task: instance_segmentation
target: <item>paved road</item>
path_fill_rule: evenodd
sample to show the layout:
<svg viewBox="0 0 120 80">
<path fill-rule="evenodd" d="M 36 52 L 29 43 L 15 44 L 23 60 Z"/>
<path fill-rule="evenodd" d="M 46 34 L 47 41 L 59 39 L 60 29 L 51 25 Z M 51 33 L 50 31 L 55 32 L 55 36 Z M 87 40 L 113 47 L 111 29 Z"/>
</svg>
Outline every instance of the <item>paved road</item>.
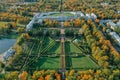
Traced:
<svg viewBox="0 0 120 80">
<path fill-rule="evenodd" d="M 64 41 L 65 43 L 64 33 L 65 35 L 63 24 L 61 21 L 61 30 L 60 28 L 61 34 L 61 53 L 60 57 L 61 63 L 61 68 L 62 76 L 62 80 L 65 80 L 65 69 L 66 71 L 65 67 L 66 63 L 65 65 L 65 48 Z"/>
</svg>

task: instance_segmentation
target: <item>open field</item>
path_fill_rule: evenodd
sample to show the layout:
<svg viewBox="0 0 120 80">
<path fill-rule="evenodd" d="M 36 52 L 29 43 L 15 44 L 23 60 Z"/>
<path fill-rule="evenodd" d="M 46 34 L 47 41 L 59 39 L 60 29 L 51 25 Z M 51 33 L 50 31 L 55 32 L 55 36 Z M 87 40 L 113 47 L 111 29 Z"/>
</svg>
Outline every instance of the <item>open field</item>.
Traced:
<svg viewBox="0 0 120 80">
<path fill-rule="evenodd" d="M 55 45 L 49 50 L 48 51 L 49 53 L 53 53 L 60 54 L 60 42 L 55 42 Z"/>
<path fill-rule="evenodd" d="M 77 58 L 73 57 L 75 58 L 69 57 L 66 58 L 68 62 L 67 65 L 68 68 L 79 69 L 88 69 L 92 68 L 90 69 L 99 68 L 99 66 L 92 60 L 87 56 L 83 56 L 79 57 L 75 57 Z"/>
<path fill-rule="evenodd" d="M 54 54 L 52 53 L 59 54 L 60 54 L 60 42 L 57 42 L 52 39 L 53 38 L 47 37 L 39 37 L 34 40 L 36 41 L 30 42 L 33 43 L 34 42 L 35 44 L 35 45 L 32 50 L 31 54 L 33 55 L 37 55 L 38 53 L 42 55 L 40 56 L 45 55 L 47 56 L 49 54 Z M 28 46 L 28 48 L 31 48 L 31 47 Z M 29 50 L 30 50 L 31 49 L 29 49 Z"/>
<path fill-rule="evenodd" d="M 35 68 L 40 69 L 59 69 L 60 65 L 60 64 L 59 60 L 60 61 L 59 57 L 55 58 L 46 57 L 42 57 L 40 58 L 36 61 L 37 62 L 28 66 L 32 69 L 37 69 Z"/>
<path fill-rule="evenodd" d="M 81 50 L 72 43 L 70 42 L 65 42 L 65 52 L 68 53 L 81 53 Z"/>
<path fill-rule="evenodd" d="M 33 39 L 28 42 L 29 43 L 25 43 L 26 45 L 25 50 L 24 48 L 24 53 L 27 54 L 28 54 L 30 55 L 22 60 L 26 61 L 26 63 L 21 62 L 23 63 L 20 63 L 23 65 L 20 65 L 23 70 L 27 70 L 29 67 L 31 70 L 38 69 L 58 69 L 59 67 L 60 62 L 58 61 L 60 61 L 59 57 L 52 57 L 51 54 L 60 54 L 60 42 L 57 42 L 53 40 L 53 39 L 49 37 L 45 37 L 41 36 L 42 37 L 30 38 Z M 21 66 L 25 65 L 24 66 L 24 67 Z"/>
<path fill-rule="evenodd" d="M 37 70 L 46 69 L 60 69 L 60 57 L 58 57 L 60 55 L 61 51 L 61 47 L 60 42 L 56 42 L 53 38 L 49 37 L 46 37 L 43 36 L 39 37 L 35 37 L 37 38 L 31 37 L 31 40 L 27 43 L 25 43 L 27 47 L 25 47 L 25 54 L 29 54 L 29 56 L 19 61 L 20 62 L 22 62 L 18 64 L 19 67 L 16 69 L 20 69 L 20 66 L 24 65 L 23 70 L 32 70 L 39 69 Z M 77 46 L 72 43 L 74 42 L 65 42 L 65 49 L 66 59 L 65 57 L 66 63 L 66 69 L 90 69 L 99 68 L 99 66 L 93 61 L 88 57 L 90 56 L 83 56 L 82 52 Z M 56 57 L 55 58 L 54 54 L 58 54 L 58 56 Z M 76 56 L 75 58 L 76 54 L 78 54 L 77 58 Z M 26 61 L 25 65 L 24 63 L 24 61 Z"/>
</svg>

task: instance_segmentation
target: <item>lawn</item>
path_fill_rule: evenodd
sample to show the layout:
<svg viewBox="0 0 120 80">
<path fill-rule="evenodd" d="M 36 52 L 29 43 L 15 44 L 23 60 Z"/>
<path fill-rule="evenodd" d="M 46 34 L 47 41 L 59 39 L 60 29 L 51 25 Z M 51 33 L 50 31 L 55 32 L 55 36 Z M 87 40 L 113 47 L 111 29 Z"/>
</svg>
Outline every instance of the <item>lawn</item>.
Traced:
<svg viewBox="0 0 120 80">
<path fill-rule="evenodd" d="M 33 69 L 59 69 L 60 65 L 60 59 L 58 58 L 54 58 L 46 57 L 42 57 L 36 61 L 36 63 L 30 65 L 29 67 L 31 67 Z"/>
<path fill-rule="evenodd" d="M 52 38 L 48 37 L 42 38 L 44 37 L 38 37 L 40 38 L 36 38 L 35 46 L 33 47 L 32 54 L 36 54 L 41 53 L 41 55 L 46 55 L 47 56 L 49 54 L 54 54 L 52 53 L 60 54 L 60 42 L 55 42 Z"/>
<path fill-rule="evenodd" d="M 43 42 L 42 49 L 41 47 L 42 50 L 48 46 L 48 45 L 54 40 L 49 37 L 45 37 L 44 41 Z"/>
<path fill-rule="evenodd" d="M 17 26 L 24 27 L 27 25 L 18 23 Z"/>
<path fill-rule="evenodd" d="M 42 42 L 40 41 L 43 41 L 43 37 L 39 37 L 37 38 L 36 39 L 35 46 L 33 47 L 32 54 L 38 54 L 39 53 Z"/>
<path fill-rule="evenodd" d="M 53 53 L 60 54 L 61 50 L 60 52 L 60 42 L 55 42 L 55 45 L 49 50 L 46 52 Z"/>
<path fill-rule="evenodd" d="M 65 47 L 66 53 L 75 53 L 73 52 L 77 53 L 81 53 L 81 50 L 72 43 L 70 42 L 65 42 Z"/>
<path fill-rule="evenodd" d="M 0 22 L 0 27 L 4 27 L 6 23 L 7 24 L 9 22 Z"/>
<path fill-rule="evenodd" d="M 68 13 L 63 13 L 62 15 L 65 16 L 74 16 L 74 14 Z M 61 14 L 62 13 L 55 13 L 53 14 L 49 15 L 51 16 L 61 16 Z"/>
<path fill-rule="evenodd" d="M 86 56 L 82 56 L 82 57 L 75 58 L 71 58 L 72 63 L 69 63 L 72 65 L 72 69 L 73 68 L 80 69 L 78 68 L 83 69 L 95 68 L 99 68 L 99 66 L 87 56 L 86 58 Z"/>
</svg>

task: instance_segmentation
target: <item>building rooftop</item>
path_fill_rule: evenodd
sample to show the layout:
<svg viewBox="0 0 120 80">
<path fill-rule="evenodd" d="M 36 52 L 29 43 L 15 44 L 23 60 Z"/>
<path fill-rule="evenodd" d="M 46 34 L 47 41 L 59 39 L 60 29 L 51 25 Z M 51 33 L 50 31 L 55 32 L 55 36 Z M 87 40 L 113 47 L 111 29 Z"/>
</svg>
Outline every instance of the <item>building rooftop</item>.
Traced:
<svg viewBox="0 0 120 80">
<path fill-rule="evenodd" d="M 4 59 L 7 60 L 8 60 L 10 56 L 12 56 L 15 52 L 15 50 L 11 49 L 9 49 L 9 50 L 5 52 L 5 54 Z"/>
<path fill-rule="evenodd" d="M 120 44 L 120 36 L 115 32 L 111 32 L 109 33 L 118 43 L 119 46 Z"/>
</svg>

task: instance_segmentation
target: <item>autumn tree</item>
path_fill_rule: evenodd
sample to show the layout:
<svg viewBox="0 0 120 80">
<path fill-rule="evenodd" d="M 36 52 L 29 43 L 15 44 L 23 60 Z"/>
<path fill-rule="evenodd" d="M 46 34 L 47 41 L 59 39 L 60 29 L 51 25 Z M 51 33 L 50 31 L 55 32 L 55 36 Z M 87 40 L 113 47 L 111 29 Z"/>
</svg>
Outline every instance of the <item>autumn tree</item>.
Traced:
<svg viewBox="0 0 120 80">
<path fill-rule="evenodd" d="M 75 20 L 75 26 L 80 27 L 81 23 L 81 20 L 79 18 Z"/>
<path fill-rule="evenodd" d="M 70 22 L 66 21 L 64 23 L 65 28 L 66 27 L 70 27 Z"/>
<path fill-rule="evenodd" d="M 26 71 L 22 71 L 21 75 L 20 73 L 18 77 L 19 79 L 20 80 L 27 80 L 28 76 L 28 73 Z"/>
<path fill-rule="evenodd" d="M 5 79 L 8 80 L 18 80 L 18 71 L 16 71 L 9 73 L 5 74 Z"/>
</svg>

